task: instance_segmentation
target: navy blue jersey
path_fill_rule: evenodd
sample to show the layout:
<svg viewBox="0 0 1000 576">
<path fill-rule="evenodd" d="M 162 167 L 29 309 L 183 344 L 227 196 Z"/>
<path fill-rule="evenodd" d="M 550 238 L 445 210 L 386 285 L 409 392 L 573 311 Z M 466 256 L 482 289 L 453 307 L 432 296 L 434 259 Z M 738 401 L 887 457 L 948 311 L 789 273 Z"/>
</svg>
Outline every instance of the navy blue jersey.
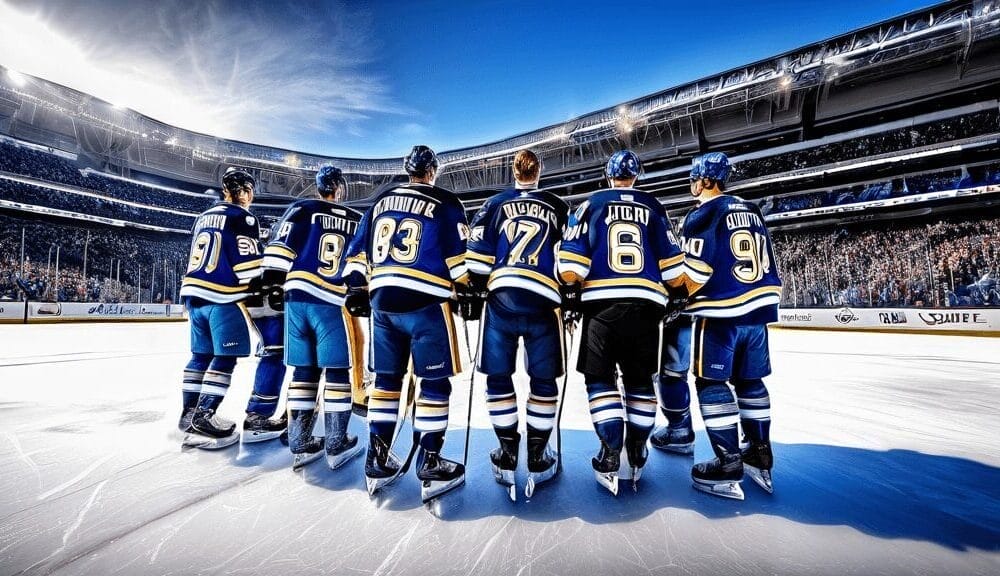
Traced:
<svg viewBox="0 0 1000 576">
<path fill-rule="evenodd" d="M 518 190 L 510 189 L 491 197 L 473 218 L 467 253 L 467 264 L 470 272 L 489 276 L 487 288 L 492 291 L 508 288 L 528 291 L 543 297 L 557 306 L 561 301 L 556 268 L 557 247 L 568 219 L 568 206 L 563 200 L 551 193 L 537 190 Z"/>
<path fill-rule="evenodd" d="M 775 321 L 781 289 L 781 284 L 770 238 L 762 215 L 755 205 L 735 196 L 722 195 L 709 200 L 688 214 L 684 221 L 682 243 L 684 248 L 686 275 L 690 280 L 689 290 L 694 296 L 686 311 L 696 316 L 730 318 L 740 318 L 758 309 L 765 322 Z"/>
<path fill-rule="evenodd" d="M 343 280 L 346 248 L 355 235 L 362 215 L 357 211 L 328 201 L 317 199 L 299 200 L 290 206 L 276 226 L 274 235 L 264 250 L 264 267 L 286 272 L 284 290 L 291 300 L 300 295 L 307 295 L 312 299 L 342 306 L 346 289 Z"/>
<path fill-rule="evenodd" d="M 383 287 L 402 288 L 434 297 L 446 299 L 452 297 L 454 281 L 465 281 L 467 273 L 465 252 L 468 235 L 468 227 L 463 206 L 453 192 L 430 185 L 411 183 L 392 188 L 380 194 L 362 218 L 357 233 L 348 247 L 345 275 L 360 273 L 368 277 L 369 288 L 373 293 Z"/>
<path fill-rule="evenodd" d="M 196 298 L 215 303 L 228 303 L 241 301 L 246 298 L 249 281 L 260 274 L 262 261 L 259 243 L 260 232 L 257 218 L 244 208 L 232 203 L 220 203 L 205 211 L 196 219 L 192 232 L 193 237 L 187 271 L 183 279 L 180 294 L 181 299 Z"/>
<path fill-rule="evenodd" d="M 655 198 L 646 192 L 629 188 L 614 188 L 596 192 L 573 213 L 558 254 L 559 274 L 566 283 L 583 282 L 582 301 L 631 298 L 646 299 L 665 306 L 667 293 L 665 285 L 678 286 L 683 282 L 683 255 L 673 234 L 664 209 Z"/>
</svg>

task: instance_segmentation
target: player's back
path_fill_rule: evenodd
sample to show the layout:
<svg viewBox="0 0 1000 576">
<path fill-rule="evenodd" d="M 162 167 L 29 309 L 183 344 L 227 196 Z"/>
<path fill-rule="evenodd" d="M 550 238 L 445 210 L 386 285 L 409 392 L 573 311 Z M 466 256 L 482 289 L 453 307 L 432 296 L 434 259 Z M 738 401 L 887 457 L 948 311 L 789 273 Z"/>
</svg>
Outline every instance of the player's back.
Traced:
<svg viewBox="0 0 1000 576">
<path fill-rule="evenodd" d="M 777 306 L 780 299 L 781 283 L 770 237 L 762 215 L 757 207 L 736 196 L 722 195 L 705 202 L 687 215 L 683 227 L 683 242 L 688 273 L 697 284 L 704 284 L 697 292 L 686 310 L 696 316 L 739 319 L 753 313 L 753 322 L 776 322 Z"/>
<path fill-rule="evenodd" d="M 196 298 L 215 303 L 236 302 L 245 299 L 250 279 L 260 274 L 261 259 L 259 245 L 260 230 L 256 217 L 244 208 L 232 203 L 219 203 L 198 216 L 192 229 L 192 240 L 189 261 L 180 293 L 182 299 Z"/>
<path fill-rule="evenodd" d="M 614 188 L 596 192 L 572 214 L 559 254 L 559 266 L 564 279 L 571 280 L 574 274 L 584 279 L 581 301 L 612 299 L 646 299 L 665 306 L 667 293 L 662 283 L 665 277 L 679 267 L 681 260 L 680 251 L 671 232 L 662 206 L 648 193 L 630 188 Z"/>
<path fill-rule="evenodd" d="M 470 271 L 489 275 L 488 287 L 491 292 L 510 290 L 524 290 L 540 296 L 557 306 L 561 300 L 556 273 L 556 249 L 567 221 L 568 207 L 564 201 L 552 193 L 538 190 L 507 190 L 491 198 L 474 220 L 468 254 Z"/>
<path fill-rule="evenodd" d="M 346 291 L 343 280 L 344 262 L 346 248 L 355 235 L 362 215 L 350 208 L 329 201 L 317 199 L 308 199 L 295 202 L 288 209 L 277 226 L 275 235 L 264 251 L 264 266 L 286 271 L 284 290 L 289 300 L 321 301 L 341 305 Z"/>
</svg>

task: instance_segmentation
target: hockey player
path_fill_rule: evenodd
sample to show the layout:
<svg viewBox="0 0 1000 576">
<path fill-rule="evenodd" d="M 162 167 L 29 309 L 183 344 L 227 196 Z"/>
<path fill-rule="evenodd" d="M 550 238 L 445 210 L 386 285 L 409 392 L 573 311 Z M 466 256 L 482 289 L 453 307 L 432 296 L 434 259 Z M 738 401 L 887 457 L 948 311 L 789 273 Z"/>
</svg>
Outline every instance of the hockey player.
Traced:
<svg viewBox="0 0 1000 576">
<path fill-rule="evenodd" d="M 356 347 L 361 345 L 358 321 L 342 309 L 346 290 L 342 279 L 344 250 L 355 234 L 361 214 L 338 203 L 346 190 L 346 182 L 340 170 L 331 166 L 323 166 L 316 175 L 316 187 L 322 199 L 304 199 L 291 204 L 276 227 L 276 235 L 264 250 L 264 271 L 277 270 L 284 278 L 287 341 L 285 363 L 295 367 L 288 395 L 289 447 L 294 456 L 293 468 L 298 468 L 319 458 L 325 450 L 328 465 L 332 470 L 340 467 L 361 450 L 357 437 L 348 433 L 352 404 L 350 370 Z M 325 439 L 313 437 L 320 377 L 325 370 L 323 401 Z"/>
<path fill-rule="evenodd" d="M 601 444 L 599 454 L 591 461 L 597 480 L 617 495 L 621 452 L 624 445 L 629 465 L 628 473 L 635 488 L 648 454 L 646 442 L 655 421 L 656 403 L 652 381 L 657 369 L 659 324 L 669 302 L 668 289 L 683 284 L 683 256 L 671 233 L 664 209 L 650 194 L 633 188 L 641 170 L 639 158 L 632 151 L 622 150 L 612 155 L 604 169 L 612 188 L 597 191 L 573 213 L 558 255 L 558 270 L 565 283 L 582 283 L 583 337 L 577 367 L 584 375 L 590 403 L 591 417 Z M 625 392 L 624 403 L 615 381 L 616 366 L 620 368 Z"/>
<path fill-rule="evenodd" d="M 347 249 L 348 263 L 344 271 L 352 288 L 346 305 L 354 314 L 363 315 L 370 304 L 373 328 L 372 340 L 376 378 L 368 409 L 370 437 L 365 470 L 370 494 L 395 480 L 403 467 L 390 449 L 397 420 L 403 378 L 411 354 L 415 376 L 421 378 L 421 391 L 415 407 L 415 425 L 420 434 L 420 456 L 417 475 L 423 484 L 422 495 L 425 503 L 465 482 L 465 466 L 440 456 L 447 429 L 452 376 L 461 371 L 451 300 L 456 286 L 468 281 L 465 257 L 468 228 L 462 204 L 452 192 L 434 185 L 439 163 L 434 152 L 426 146 L 415 146 L 403 162 L 410 181 L 380 193 L 363 217 L 356 236 Z"/>
<path fill-rule="evenodd" d="M 279 437 L 287 427 L 287 416 L 284 412 L 277 418 L 272 418 L 276 411 L 286 371 L 283 360 L 284 344 L 284 320 L 282 296 L 280 287 L 266 271 L 251 282 L 251 292 L 245 303 L 252 327 L 256 332 L 258 343 L 256 355 L 259 359 L 255 374 L 253 389 L 247 405 L 242 434 L 242 443 L 262 442 Z M 262 244 L 275 232 L 262 229 L 260 239 Z M 237 203 L 248 209 L 247 195 L 237 197 Z"/>
<path fill-rule="evenodd" d="M 188 433 L 184 444 L 210 449 L 221 448 L 239 441 L 234 424 L 215 415 L 227 391 L 238 357 L 247 357 L 250 352 L 250 340 L 246 319 L 240 304 L 248 295 L 250 281 L 261 274 L 261 257 L 259 247 L 259 226 L 256 218 L 233 199 L 240 199 L 248 205 L 252 200 L 256 182 L 250 174 L 240 169 L 229 168 L 222 179 L 225 200 L 202 213 L 195 221 L 188 268 L 183 280 L 180 295 L 189 312 L 192 357 L 184 372 L 183 393 L 183 408 L 178 427 Z"/>
<path fill-rule="evenodd" d="M 713 152 L 694 159 L 690 177 L 691 192 L 700 205 L 685 218 L 683 229 L 686 274 L 692 299 L 686 310 L 695 317 L 693 337 L 693 369 L 700 408 L 716 458 L 693 466 L 692 477 L 696 489 L 728 498 L 744 499 L 740 484 L 745 464 L 751 477 L 767 491 L 771 492 L 772 453 L 769 440 L 770 414 L 769 395 L 762 378 L 770 374 L 767 324 L 776 321 L 781 286 L 771 241 L 761 212 L 755 205 L 724 192 L 731 166 L 725 154 Z M 738 444 L 737 423 L 741 424 L 749 440 L 749 447 L 741 454 Z M 735 387 L 736 399 L 726 381 Z"/>
<path fill-rule="evenodd" d="M 530 498 L 536 485 L 556 475 L 558 463 L 556 456 L 548 447 L 558 404 L 557 379 L 563 372 L 563 333 L 560 286 L 555 273 L 556 249 L 566 223 L 568 208 L 565 202 L 553 194 L 537 190 L 541 171 L 540 159 L 531 150 L 521 150 L 514 156 L 513 167 L 515 186 L 488 199 L 472 220 L 467 259 L 473 287 L 486 287 L 488 291 L 478 353 L 478 370 L 487 375 L 487 402 L 491 421 L 501 446 L 489 453 L 496 481 L 508 487 L 511 499 L 516 500 L 515 475 L 519 455 L 518 408 L 512 376 L 515 370 L 518 341 L 523 338 L 531 392 L 527 402 L 528 483 L 525 492 Z"/>
</svg>

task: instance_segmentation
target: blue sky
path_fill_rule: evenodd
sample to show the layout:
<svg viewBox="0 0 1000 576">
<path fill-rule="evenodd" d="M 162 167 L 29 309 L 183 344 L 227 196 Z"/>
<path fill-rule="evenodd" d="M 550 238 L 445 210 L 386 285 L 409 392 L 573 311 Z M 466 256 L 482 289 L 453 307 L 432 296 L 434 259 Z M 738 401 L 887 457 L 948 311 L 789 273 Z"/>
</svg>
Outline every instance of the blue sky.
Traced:
<svg viewBox="0 0 1000 576">
<path fill-rule="evenodd" d="M 928 5 L 915 1 L 687 2 L 523 2 L 518 0 L 470 2 L 350 2 L 130 0 L 0 0 L 0 65 L 56 81 L 179 126 L 225 137 L 328 155 L 367 158 L 401 156 L 416 142 L 447 150 L 501 139 L 732 68 Z"/>
</svg>

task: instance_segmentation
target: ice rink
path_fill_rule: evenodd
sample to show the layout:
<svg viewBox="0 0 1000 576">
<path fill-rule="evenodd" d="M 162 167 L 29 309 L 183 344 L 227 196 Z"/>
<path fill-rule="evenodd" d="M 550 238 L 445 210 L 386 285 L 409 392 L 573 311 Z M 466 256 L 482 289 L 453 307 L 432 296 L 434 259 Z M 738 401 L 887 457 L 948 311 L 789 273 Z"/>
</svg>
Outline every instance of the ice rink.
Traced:
<svg viewBox="0 0 1000 576">
<path fill-rule="evenodd" d="M 636 494 L 625 485 L 617 499 L 594 482 L 589 460 L 599 446 L 589 420 L 582 377 L 572 373 L 563 421 L 564 471 L 560 478 L 512 504 L 492 479 L 486 452 L 496 444 L 485 409 L 483 376 L 476 381 L 468 482 L 429 511 L 421 503 L 413 471 L 379 500 L 370 500 L 364 488 L 362 457 L 334 473 L 320 460 L 296 474 L 287 449 L 276 441 L 214 452 L 182 451 L 175 425 L 179 409 L 181 369 L 187 360 L 187 325 L 149 324 L 0 326 L 0 574 L 601 574 L 1000 574 L 1000 338 L 772 331 L 774 374 L 768 381 L 772 402 L 775 495 L 768 495 L 747 480 L 745 502 L 722 500 L 693 490 L 688 475 L 693 459 L 653 452 Z M 455 379 L 446 455 L 461 459 L 468 392 L 468 371 Z M 241 361 L 221 413 L 240 422 L 248 395 L 255 359 Z M 711 453 L 698 416 L 697 461 Z M 364 422 L 354 419 L 353 430 L 364 434 Z"/>
</svg>

